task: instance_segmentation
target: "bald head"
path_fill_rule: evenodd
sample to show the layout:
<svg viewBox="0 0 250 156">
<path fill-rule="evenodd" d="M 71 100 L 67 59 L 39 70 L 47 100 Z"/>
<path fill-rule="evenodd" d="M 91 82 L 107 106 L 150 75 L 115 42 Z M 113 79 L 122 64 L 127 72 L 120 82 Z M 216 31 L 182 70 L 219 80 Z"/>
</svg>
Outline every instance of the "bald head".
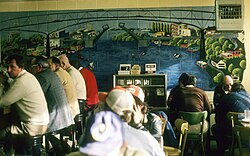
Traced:
<svg viewBox="0 0 250 156">
<path fill-rule="evenodd" d="M 231 76 L 227 75 L 225 75 L 223 83 L 223 87 L 225 91 L 231 91 L 231 88 L 233 84 L 233 80 Z"/>
<path fill-rule="evenodd" d="M 64 70 L 68 69 L 71 65 L 70 65 L 68 57 L 64 54 L 62 55 L 60 55 L 59 58 L 61 66 Z"/>
</svg>

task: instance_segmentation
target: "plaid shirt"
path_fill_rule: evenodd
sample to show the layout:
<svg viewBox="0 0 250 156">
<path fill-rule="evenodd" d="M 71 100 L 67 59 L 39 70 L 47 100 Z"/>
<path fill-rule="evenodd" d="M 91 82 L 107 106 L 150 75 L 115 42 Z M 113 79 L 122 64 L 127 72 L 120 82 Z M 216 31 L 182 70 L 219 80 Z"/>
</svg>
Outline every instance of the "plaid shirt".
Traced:
<svg viewBox="0 0 250 156">
<path fill-rule="evenodd" d="M 48 106 L 50 121 L 49 123 L 47 132 L 50 132 L 62 129 L 63 128 L 67 127 L 74 123 L 74 122 L 67 100 L 64 89 L 58 76 L 53 72 L 49 69 L 47 69 L 37 74 L 36 76 L 43 90 Z"/>
</svg>

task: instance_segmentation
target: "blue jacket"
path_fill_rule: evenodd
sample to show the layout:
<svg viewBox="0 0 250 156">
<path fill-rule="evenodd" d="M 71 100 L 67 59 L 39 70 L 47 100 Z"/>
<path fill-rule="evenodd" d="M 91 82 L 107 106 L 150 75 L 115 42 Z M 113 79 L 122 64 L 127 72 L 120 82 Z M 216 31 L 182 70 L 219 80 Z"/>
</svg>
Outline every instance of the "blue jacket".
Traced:
<svg viewBox="0 0 250 156">
<path fill-rule="evenodd" d="M 250 96 L 247 92 L 243 91 L 238 91 L 240 92 L 232 92 L 229 94 L 224 95 L 221 102 L 217 107 L 216 110 L 216 114 L 215 118 L 216 124 L 220 125 L 224 128 L 226 129 L 231 127 L 230 122 L 227 118 L 226 116 L 228 112 L 238 112 L 243 113 L 245 109 L 246 110 L 249 110 L 250 108 Z"/>
<path fill-rule="evenodd" d="M 164 145 L 165 146 L 178 147 L 178 145 L 177 141 L 176 136 L 173 129 L 171 124 L 168 120 L 168 118 L 166 114 L 164 113 L 166 112 L 160 111 L 156 113 L 158 114 L 158 115 L 166 119 L 167 123 L 166 124 L 165 130 L 163 135 Z"/>
</svg>

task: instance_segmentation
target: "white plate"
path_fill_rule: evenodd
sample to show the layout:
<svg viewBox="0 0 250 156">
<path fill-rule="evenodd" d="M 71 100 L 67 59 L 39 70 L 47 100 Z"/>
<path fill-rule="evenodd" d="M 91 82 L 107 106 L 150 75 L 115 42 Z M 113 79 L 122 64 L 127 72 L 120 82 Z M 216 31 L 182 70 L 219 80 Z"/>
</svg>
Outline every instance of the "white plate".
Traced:
<svg viewBox="0 0 250 156">
<path fill-rule="evenodd" d="M 250 119 L 243 118 L 242 121 L 245 122 L 250 122 Z"/>
</svg>

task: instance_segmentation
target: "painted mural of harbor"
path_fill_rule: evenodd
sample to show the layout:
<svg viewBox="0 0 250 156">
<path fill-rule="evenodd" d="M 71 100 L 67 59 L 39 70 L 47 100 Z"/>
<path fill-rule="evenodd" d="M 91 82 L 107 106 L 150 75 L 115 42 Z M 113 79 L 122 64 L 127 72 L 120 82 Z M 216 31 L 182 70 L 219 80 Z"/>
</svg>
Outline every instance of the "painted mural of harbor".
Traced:
<svg viewBox="0 0 250 156">
<path fill-rule="evenodd" d="M 167 86 L 168 90 L 175 86 L 181 73 L 186 72 L 192 74 L 197 77 L 197 86 L 205 90 L 209 91 L 213 90 L 216 85 L 221 82 L 223 75 L 231 75 L 235 81 L 241 81 L 243 78 L 243 74 L 246 65 L 244 45 L 244 32 L 220 32 L 216 31 L 213 7 L 200 7 L 192 9 L 188 8 L 172 8 L 127 10 L 99 10 L 72 12 L 63 11 L 59 12 L 50 12 L 40 13 L 39 17 L 36 13 L 18 13 L 18 15 L 10 14 L 5 15 L 0 23 L 1 41 L 1 52 L 3 56 L 7 55 L 12 52 L 16 52 L 31 56 L 41 55 L 56 56 L 65 53 L 73 60 L 78 60 L 84 66 L 92 61 L 95 67 L 94 72 L 97 78 L 98 86 L 100 91 L 108 91 L 112 86 L 112 75 L 118 73 L 120 63 L 121 64 L 141 65 L 141 74 L 144 74 L 144 68 L 145 64 L 152 63 L 156 64 L 156 74 L 166 74 L 168 79 Z M 24 22 L 29 20 L 29 24 Z"/>
<path fill-rule="evenodd" d="M 159 46 L 153 43 L 146 48 L 142 48 L 138 49 L 136 45 L 132 43 L 130 44 L 126 43 L 105 41 L 107 42 L 100 42 L 95 49 L 89 49 L 81 51 L 77 54 L 74 54 L 70 57 L 80 59 L 83 65 L 90 61 L 94 61 L 95 67 L 94 72 L 97 78 L 99 89 L 106 90 L 112 86 L 112 75 L 118 73 L 120 63 L 133 65 L 137 64 L 141 66 L 141 72 L 143 75 L 144 71 L 145 64 L 150 63 L 156 63 L 157 67 L 157 74 L 166 74 L 168 78 L 167 88 L 170 89 L 176 85 L 177 85 L 178 78 L 182 72 L 186 72 L 194 75 L 198 78 L 197 86 L 206 90 L 210 90 L 214 89 L 215 84 L 210 76 L 206 71 L 206 70 L 197 66 L 196 61 L 199 60 L 199 52 L 192 53 L 187 51 L 181 48 L 173 46 Z"/>
</svg>

